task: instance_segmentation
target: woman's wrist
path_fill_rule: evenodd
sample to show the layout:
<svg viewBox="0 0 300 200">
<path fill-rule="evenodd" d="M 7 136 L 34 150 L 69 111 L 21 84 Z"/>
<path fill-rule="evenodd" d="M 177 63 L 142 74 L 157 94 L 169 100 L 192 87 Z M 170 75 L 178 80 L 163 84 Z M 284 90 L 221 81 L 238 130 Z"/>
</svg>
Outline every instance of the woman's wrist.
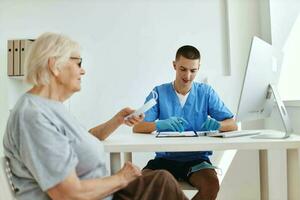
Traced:
<svg viewBox="0 0 300 200">
<path fill-rule="evenodd" d="M 119 184 L 120 182 L 120 187 L 123 188 L 125 188 L 128 184 L 129 183 L 127 179 L 126 181 L 126 178 L 120 173 L 118 173 L 112 176 L 115 176 L 118 182 Z"/>
</svg>

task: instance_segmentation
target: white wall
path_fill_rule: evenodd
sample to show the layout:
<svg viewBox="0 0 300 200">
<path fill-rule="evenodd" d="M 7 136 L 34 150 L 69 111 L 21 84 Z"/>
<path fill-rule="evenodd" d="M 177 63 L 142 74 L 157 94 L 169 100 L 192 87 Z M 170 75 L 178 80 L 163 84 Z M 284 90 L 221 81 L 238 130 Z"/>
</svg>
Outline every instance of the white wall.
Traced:
<svg viewBox="0 0 300 200">
<path fill-rule="evenodd" d="M 270 0 L 271 23 L 272 39 L 272 44 L 280 50 L 281 50 L 285 53 L 284 47 L 285 48 L 292 29 L 295 22 L 300 13 L 300 1 L 294 0 L 278 1 L 280 0 Z M 287 63 L 291 64 L 290 61 L 291 55 L 285 55 L 283 62 L 282 70 L 280 79 L 279 84 L 279 91 L 282 99 L 289 100 L 296 100 L 291 102 L 287 101 L 285 103 L 291 122 L 295 134 L 300 134 L 300 126 L 299 122 L 300 112 L 299 93 L 294 90 L 298 90 L 298 86 L 297 88 L 299 78 L 293 78 L 294 74 L 287 75 L 287 73 L 292 73 L 297 71 L 298 66 L 287 65 Z M 265 121 L 265 128 L 284 130 L 283 126 L 277 107 L 274 106 L 273 112 L 270 118 Z M 288 168 L 287 171 L 288 180 L 290 183 L 293 182 L 295 186 L 300 184 L 300 174 L 299 169 Z M 299 199 L 300 193 L 299 188 L 294 188 L 288 187 L 289 191 L 291 192 L 291 196 L 289 196 L 289 199 Z M 292 160 L 287 156 L 287 162 L 297 162 L 296 160 Z M 300 44 L 299 39 L 297 45 Z M 296 67 L 293 69 L 289 67 Z M 297 42 L 297 40 L 293 42 Z"/>
<path fill-rule="evenodd" d="M 300 49 L 300 44 L 299 35 L 295 36 L 291 35 L 291 31 L 298 17 L 298 31 L 294 29 L 295 33 L 299 34 L 300 20 L 300 1 L 296 0 L 287 0 L 283 1 L 277 0 L 271 0 L 271 10 L 272 18 L 271 16 L 272 30 L 272 37 L 273 45 L 286 54 L 283 61 L 282 71 L 279 82 L 279 91 L 282 96 L 282 99 L 287 100 L 299 100 L 300 95 L 298 87 L 299 83 L 300 83 L 297 74 L 299 74 L 299 50 L 292 53 L 291 49 L 295 48 Z M 293 41 L 289 41 L 289 39 L 293 39 Z"/>
<path fill-rule="evenodd" d="M 222 87 L 224 80 L 233 92 L 241 85 L 236 83 L 236 79 L 240 77 L 239 73 L 230 78 L 222 76 L 224 65 L 224 37 L 222 27 L 224 27 L 224 19 L 221 1 L 200 1 L 196 0 L 184 1 L 179 0 L 171 1 L 143 1 L 137 0 L 123 1 L 119 0 L 113 1 L 71 1 L 42 1 L 0 0 L 1 50 L 1 74 L 3 74 L 1 81 L 1 110 L 4 114 L 1 126 L 2 128 L 8 113 L 6 109 L 12 107 L 20 94 L 28 88 L 19 80 L 6 77 L 6 43 L 7 39 L 24 38 L 35 38 L 41 33 L 47 31 L 53 31 L 65 33 L 81 43 L 83 48 L 83 65 L 87 72 L 82 82 L 83 89 L 80 93 L 73 96 L 71 100 L 71 110 L 88 128 L 110 117 L 117 111 L 125 106 L 139 107 L 143 102 L 145 97 L 155 85 L 173 80 L 174 74 L 171 63 L 174 58 L 177 48 L 185 44 L 192 44 L 199 48 L 202 54 L 201 69 L 197 81 L 208 76 L 209 82 L 213 85 L 230 108 L 235 112 L 237 91 L 231 97 Z M 250 43 L 250 36 L 246 42 L 237 42 L 244 45 L 243 49 L 247 50 Z M 246 16 L 250 24 L 256 24 L 257 19 L 253 20 L 250 16 Z M 233 69 L 244 66 L 245 60 L 238 66 L 233 62 Z M 238 57 L 239 53 L 232 52 L 234 57 Z"/>
<path fill-rule="evenodd" d="M 174 76 L 174 72 L 171 63 L 174 58 L 177 48 L 185 44 L 191 44 L 197 46 L 201 51 L 203 58 L 200 73 L 211 74 L 216 77 L 222 76 L 222 70 L 223 64 L 222 57 L 222 32 L 221 27 L 222 21 L 221 10 L 219 1 L 197 1 L 193 0 L 188 2 L 178 1 L 128 1 L 130 2 L 119 1 L 117 4 L 109 3 L 105 6 L 100 3 L 96 3 L 94 10 L 88 11 L 96 16 L 97 22 L 93 18 L 89 18 L 92 22 L 93 26 L 86 29 L 93 29 L 93 33 L 85 34 L 84 48 L 88 51 L 86 66 L 87 74 L 83 81 L 83 88 L 82 92 L 73 98 L 71 104 L 71 111 L 82 119 L 88 126 L 96 124 L 105 119 L 113 115 L 116 111 L 125 106 L 139 107 L 144 101 L 145 97 L 152 89 L 155 85 L 172 81 Z M 94 105 L 92 106 L 83 106 L 81 102 L 84 97 L 86 105 Z M 98 24 L 102 26 L 95 29 Z M 99 22 L 98 19 L 106 19 Z M 103 104 L 107 108 L 103 110 Z M 85 98 L 89 96 L 94 98 Z M 104 38 L 99 40 L 96 38 Z"/>
<path fill-rule="evenodd" d="M 191 44 L 199 48 L 202 54 L 201 68 L 197 81 L 208 76 L 208 81 L 217 91 L 231 109 L 235 113 L 252 36 L 257 35 L 269 40 L 270 35 L 267 0 L 228 0 L 231 67 L 231 76 L 223 76 L 227 69 L 227 52 L 224 15 L 224 3 L 219 0 L 210 1 L 206 0 L 171 0 L 159 1 L 133 0 L 71 1 L 42 1 L 0 0 L 0 113 L 0 136 L 4 132 L 8 111 L 14 104 L 18 96 L 24 92 L 29 87 L 18 80 L 6 77 L 6 43 L 7 39 L 26 38 L 35 38 L 41 33 L 47 31 L 63 32 L 76 40 L 83 46 L 83 65 L 87 72 L 82 82 L 82 91 L 71 98 L 70 111 L 87 127 L 92 126 L 109 118 L 124 106 L 139 107 L 143 102 L 145 97 L 155 85 L 174 80 L 174 74 L 171 63 L 174 58 L 177 48 L 185 44 Z M 236 159 L 223 183 L 219 199 L 257 199 L 259 190 L 257 168 L 257 152 L 242 152 L 242 156 Z M 143 165 L 142 161 L 150 155 L 138 154 L 135 158 Z M 245 158 L 255 161 L 250 167 L 244 160 Z M 253 185 L 250 190 L 243 180 L 247 180 L 248 184 Z M 129 129 L 123 126 L 124 131 Z"/>
<path fill-rule="evenodd" d="M 300 12 L 300 1 L 296 0 L 270 0 L 271 23 L 272 29 L 272 44 L 282 50 L 293 26 Z"/>
</svg>

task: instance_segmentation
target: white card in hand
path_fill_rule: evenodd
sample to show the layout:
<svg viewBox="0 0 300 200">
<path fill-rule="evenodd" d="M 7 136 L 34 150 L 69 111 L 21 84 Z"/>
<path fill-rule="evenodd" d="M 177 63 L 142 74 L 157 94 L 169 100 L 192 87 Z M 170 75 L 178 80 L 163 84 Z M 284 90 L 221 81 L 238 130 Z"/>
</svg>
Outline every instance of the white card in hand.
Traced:
<svg viewBox="0 0 300 200">
<path fill-rule="evenodd" d="M 126 120 L 130 117 L 134 116 L 138 116 L 147 111 L 151 108 L 156 104 L 156 100 L 155 99 L 151 99 L 151 100 L 147 102 L 141 107 L 135 111 L 131 114 L 125 117 L 125 121 Z"/>
</svg>

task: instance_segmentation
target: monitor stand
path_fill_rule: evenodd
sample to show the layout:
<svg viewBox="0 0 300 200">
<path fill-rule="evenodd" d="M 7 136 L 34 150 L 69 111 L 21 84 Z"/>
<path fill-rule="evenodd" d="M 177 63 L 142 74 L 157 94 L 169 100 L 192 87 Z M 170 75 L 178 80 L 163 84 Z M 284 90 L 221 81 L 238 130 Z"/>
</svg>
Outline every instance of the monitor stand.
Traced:
<svg viewBox="0 0 300 200">
<path fill-rule="evenodd" d="M 255 136 L 251 138 L 260 139 L 283 139 L 288 138 L 293 131 L 288 114 L 286 109 L 281 99 L 277 89 L 275 85 L 271 84 L 270 84 L 268 88 L 268 91 L 267 98 L 271 98 L 272 93 L 273 94 L 283 123 L 285 131 L 285 133 L 286 134 L 282 135 L 264 134 Z"/>
</svg>

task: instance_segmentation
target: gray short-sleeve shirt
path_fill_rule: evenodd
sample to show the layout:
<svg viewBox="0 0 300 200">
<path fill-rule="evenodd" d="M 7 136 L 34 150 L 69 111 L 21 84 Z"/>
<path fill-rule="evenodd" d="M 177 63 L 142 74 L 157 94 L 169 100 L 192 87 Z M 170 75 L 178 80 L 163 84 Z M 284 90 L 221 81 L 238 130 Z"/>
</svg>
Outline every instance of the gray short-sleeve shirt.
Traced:
<svg viewBox="0 0 300 200">
<path fill-rule="evenodd" d="M 13 176 L 12 180 L 15 187 L 18 191 L 16 193 L 17 199 L 24 200 L 46 200 L 50 199 L 46 192 L 50 188 L 61 182 L 74 170 L 80 179 L 98 178 L 107 176 L 107 172 L 105 164 L 105 156 L 102 143 L 81 126 L 75 118 L 69 113 L 61 102 L 51 100 L 34 95 L 26 93 L 19 100 L 12 111 L 9 117 L 3 143 L 5 156 L 9 159 Z"/>
</svg>

